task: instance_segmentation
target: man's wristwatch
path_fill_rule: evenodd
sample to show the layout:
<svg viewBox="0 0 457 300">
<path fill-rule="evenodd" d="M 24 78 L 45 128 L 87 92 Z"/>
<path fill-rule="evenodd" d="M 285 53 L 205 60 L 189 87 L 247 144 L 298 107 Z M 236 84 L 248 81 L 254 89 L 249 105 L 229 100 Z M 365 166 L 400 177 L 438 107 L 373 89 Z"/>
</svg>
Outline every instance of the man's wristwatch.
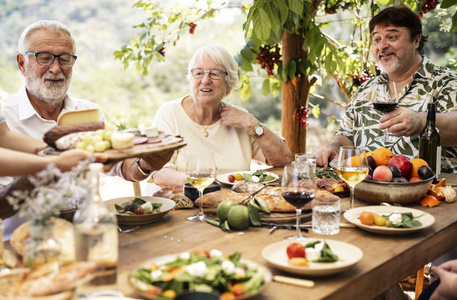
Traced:
<svg viewBox="0 0 457 300">
<path fill-rule="evenodd" d="M 143 169 L 140 164 L 141 157 L 137 157 L 135 163 L 136 161 L 137 167 L 138 169 L 141 174 L 145 176 L 149 176 L 150 175 L 152 171 Z"/>
<path fill-rule="evenodd" d="M 251 135 L 249 135 L 253 138 L 257 138 L 261 137 L 264 133 L 264 130 L 263 125 L 260 121 L 254 128 L 254 133 Z"/>
</svg>

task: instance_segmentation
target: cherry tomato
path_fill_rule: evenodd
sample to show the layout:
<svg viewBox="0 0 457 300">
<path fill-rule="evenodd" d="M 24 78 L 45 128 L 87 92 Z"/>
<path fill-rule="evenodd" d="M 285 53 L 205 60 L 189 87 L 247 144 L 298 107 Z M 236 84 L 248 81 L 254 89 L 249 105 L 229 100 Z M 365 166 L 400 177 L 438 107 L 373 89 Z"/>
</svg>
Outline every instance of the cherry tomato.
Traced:
<svg viewBox="0 0 457 300">
<path fill-rule="evenodd" d="M 208 257 L 209 259 L 210 257 L 209 252 L 207 250 L 201 249 L 197 249 L 199 250 L 195 250 L 194 253 L 197 254 L 204 255 Z"/>
<path fill-rule="evenodd" d="M 141 208 L 137 208 L 135 212 L 136 215 L 143 215 L 144 213 L 143 209 Z"/>
<path fill-rule="evenodd" d="M 229 175 L 228 178 L 229 182 L 233 183 L 235 180 L 235 176 L 231 175 Z"/>
<path fill-rule="evenodd" d="M 289 258 L 289 259 L 295 257 L 306 257 L 305 250 L 304 246 L 298 243 L 292 243 L 292 244 L 288 246 L 286 251 Z"/>
<path fill-rule="evenodd" d="M 234 175 L 236 176 L 234 176 L 237 181 L 241 181 L 244 177 L 242 174 L 238 173 L 236 174 Z"/>
</svg>

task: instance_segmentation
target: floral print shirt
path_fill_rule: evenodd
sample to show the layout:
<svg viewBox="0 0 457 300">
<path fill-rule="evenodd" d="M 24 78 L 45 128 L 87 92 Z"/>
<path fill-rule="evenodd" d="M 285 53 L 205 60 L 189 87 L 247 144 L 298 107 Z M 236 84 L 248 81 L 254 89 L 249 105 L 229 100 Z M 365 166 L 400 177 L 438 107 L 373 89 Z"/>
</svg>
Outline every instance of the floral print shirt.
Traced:
<svg viewBox="0 0 457 300">
<path fill-rule="evenodd" d="M 397 141 L 384 143 L 380 141 L 376 141 L 375 138 L 383 135 L 383 131 L 379 129 L 379 120 L 383 114 L 373 108 L 371 101 L 374 96 L 373 91 L 379 82 L 383 82 L 388 80 L 388 75 L 384 73 L 363 84 L 354 95 L 348 105 L 340 123 L 340 128 L 336 131 L 335 135 L 342 135 L 348 138 L 353 142 L 355 146 L 363 147 L 368 151 L 372 151 L 377 148 L 384 147 L 388 148 L 395 154 L 403 154 L 411 159 L 419 156 L 419 135 L 405 136 L 401 136 Z M 423 57 L 423 61 L 421 66 L 413 76 L 411 81 L 402 91 L 398 91 L 399 101 L 398 107 L 404 107 L 415 111 L 422 112 L 426 112 L 428 102 L 432 99 L 432 95 L 438 92 L 435 103 L 436 103 L 436 113 L 446 113 L 457 110 L 457 73 L 447 68 L 439 66 L 430 61 L 427 57 Z M 449 173 L 457 173 L 457 147 L 442 147 L 442 156 L 441 164 L 442 172 Z"/>
</svg>

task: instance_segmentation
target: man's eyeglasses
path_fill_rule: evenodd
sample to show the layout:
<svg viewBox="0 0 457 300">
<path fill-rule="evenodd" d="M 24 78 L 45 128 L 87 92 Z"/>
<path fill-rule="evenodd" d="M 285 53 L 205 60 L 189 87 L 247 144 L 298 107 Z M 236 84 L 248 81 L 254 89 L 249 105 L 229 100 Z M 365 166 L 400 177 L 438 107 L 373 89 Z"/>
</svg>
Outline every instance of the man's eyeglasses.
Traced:
<svg viewBox="0 0 457 300">
<path fill-rule="evenodd" d="M 56 58 L 58 59 L 59 63 L 62 67 L 72 67 L 74 64 L 77 58 L 77 56 L 69 54 L 54 55 L 54 54 L 46 52 L 41 52 L 37 53 L 31 52 L 27 52 L 24 54 L 29 55 L 34 55 L 36 58 L 37 63 L 40 65 L 47 66 L 52 64 Z"/>
<path fill-rule="evenodd" d="M 220 79 L 224 75 L 228 75 L 228 72 L 216 69 L 210 70 L 196 69 L 192 69 L 191 72 L 192 76 L 197 79 L 202 79 L 205 75 L 205 73 L 208 73 L 210 78 L 214 80 L 216 80 Z"/>
</svg>

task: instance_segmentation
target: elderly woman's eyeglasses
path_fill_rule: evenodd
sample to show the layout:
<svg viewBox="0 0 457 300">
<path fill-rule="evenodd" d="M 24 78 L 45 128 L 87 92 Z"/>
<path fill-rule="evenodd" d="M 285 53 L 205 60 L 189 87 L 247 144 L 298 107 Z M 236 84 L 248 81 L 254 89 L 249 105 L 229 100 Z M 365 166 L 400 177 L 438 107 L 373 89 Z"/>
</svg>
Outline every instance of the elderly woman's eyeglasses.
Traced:
<svg viewBox="0 0 457 300">
<path fill-rule="evenodd" d="M 205 73 L 208 73 L 210 78 L 214 80 L 216 80 L 220 79 L 224 75 L 228 75 L 228 72 L 216 69 L 210 70 L 196 69 L 192 69 L 191 72 L 192 76 L 197 79 L 202 79 L 205 75 Z"/>
<path fill-rule="evenodd" d="M 72 67 L 74 64 L 77 58 L 77 56 L 69 54 L 54 55 L 54 54 L 46 52 L 41 52 L 37 53 L 31 52 L 26 52 L 25 54 L 31 56 L 29 55 L 34 55 L 36 58 L 37 63 L 40 65 L 47 66 L 52 64 L 56 57 L 58 60 L 60 65 L 64 67 Z"/>
</svg>

